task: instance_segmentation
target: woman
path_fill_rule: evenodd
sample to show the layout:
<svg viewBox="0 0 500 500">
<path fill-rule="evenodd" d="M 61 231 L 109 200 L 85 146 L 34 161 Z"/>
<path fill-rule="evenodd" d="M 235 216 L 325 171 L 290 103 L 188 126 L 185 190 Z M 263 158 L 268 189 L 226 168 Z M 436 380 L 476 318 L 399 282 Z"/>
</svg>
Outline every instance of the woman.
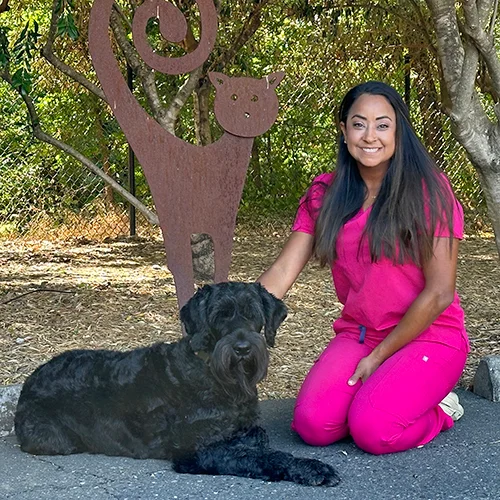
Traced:
<svg viewBox="0 0 500 500">
<path fill-rule="evenodd" d="M 272 293 L 282 299 L 312 255 L 332 267 L 334 285 L 343 310 L 333 327 L 336 334 L 309 372 L 297 397 L 292 427 L 308 444 L 321 446 L 328 445 L 350 434 L 361 449 L 374 454 L 397 452 L 426 444 L 440 432 L 449 428 L 464 413 L 455 393 L 450 393 L 462 374 L 469 348 L 463 313 L 455 290 L 458 242 L 463 236 L 463 213 L 444 174 L 440 172 L 412 128 L 407 107 L 394 88 L 380 82 L 368 82 L 352 88 L 343 99 L 339 115 L 341 131 L 336 171 L 318 176 L 300 203 L 292 233 L 275 262 L 258 280 Z"/>
</svg>

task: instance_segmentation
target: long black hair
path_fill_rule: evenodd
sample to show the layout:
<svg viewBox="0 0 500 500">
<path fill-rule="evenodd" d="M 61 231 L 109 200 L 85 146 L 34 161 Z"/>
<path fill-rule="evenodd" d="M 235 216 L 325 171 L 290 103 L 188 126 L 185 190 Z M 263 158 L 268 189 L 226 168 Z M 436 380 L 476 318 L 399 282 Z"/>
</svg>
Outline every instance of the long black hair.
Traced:
<svg viewBox="0 0 500 500">
<path fill-rule="evenodd" d="M 432 257 L 434 234 L 437 226 L 446 228 L 451 236 L 453 232 L 453 204 L 455 200 L 447 180 L 417 136 L 410 121 L 408 108 L 397 91 L 385 83 L 372 81 L 353 87 L 345 96 L 339 109 L 339 121 L 346 124 L 349 111 L 357 98 L 364 94 L 384 96 L 394 109 L 396 117 L 396 143 L 395 150 L 368 219 L 363 236 L 368 238 L 372 262 L 386 257 L 397 263 L 412 262 L 421 265 Z M 324 187 L 325 193 L 316 224 L 313 252 L 322 265 L 333 263 L 337 256 L 336 245 L 339 232 L 344 224 L 362 208 L 367 192 L 367 187 L 360 175 L 356 161 L 349 152 L 342 133 L 340 133 L 337 163 L 332 184 Z M 318 186 L 309 192 L 318 194 Z"/>
</svg>

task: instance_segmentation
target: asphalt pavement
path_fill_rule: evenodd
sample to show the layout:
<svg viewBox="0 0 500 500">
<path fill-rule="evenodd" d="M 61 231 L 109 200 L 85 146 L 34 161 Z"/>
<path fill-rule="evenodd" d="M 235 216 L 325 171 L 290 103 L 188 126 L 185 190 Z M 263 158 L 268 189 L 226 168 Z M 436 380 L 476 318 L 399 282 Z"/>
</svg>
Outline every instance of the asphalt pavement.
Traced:
<svg viewBox="0 0 500 500">
<path fill-rule="evenodd" d="M 172 471 L 169 462 L 156 460 L 141 460 L 93 455 L 51 456 L 32 456 L 20 451 L 14 436 L 0 438 L 0 500 L 72 500 L 81 499 L 104 500 L 133 500 L 174 499 L 185 500 L 218 499 L 259 500 L 284 499 L 381 500 L 500 499 L 500 404 L 479 397 L 470 392 L 457 390 L 466 413 L 453 429 L 440 434 L 435 440 L 422 448 L 391 455 L 375 456 L 362 452 L 349 440 L 326 447 L 315 448 L 305 445 L 289 428 L 294 400 L 271 400 L 262 402 L 262 423 L 269 433 L 273 447 L 301 456 L 320 459 L 337 468 L 343 481 L 336 488 L 306 487 L 287 482 L 274 483 L 229 476 L 203 476 L 178 474 Z"/>
</svg>

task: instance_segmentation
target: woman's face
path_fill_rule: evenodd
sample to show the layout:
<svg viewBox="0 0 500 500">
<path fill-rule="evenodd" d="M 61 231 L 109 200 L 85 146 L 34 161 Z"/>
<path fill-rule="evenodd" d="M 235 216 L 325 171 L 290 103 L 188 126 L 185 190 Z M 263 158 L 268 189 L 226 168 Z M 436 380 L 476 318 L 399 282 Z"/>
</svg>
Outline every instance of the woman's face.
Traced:
<svg viewBox="0 0 500 500">
<path fill-rule="evenodd" d="M 349 111 L 346 122 L 341 122 L 340 126 L 344 136 L 349 152 L 357 162 L 360 171 L 365 168 L 370 169 L 375 168 L 387 171 L 390 160 L 395 152 L 396 138 L 396 117 L 394 109 L 385 97 L 378 95 L 363 94 L 355 100 Z"/>
</svg>

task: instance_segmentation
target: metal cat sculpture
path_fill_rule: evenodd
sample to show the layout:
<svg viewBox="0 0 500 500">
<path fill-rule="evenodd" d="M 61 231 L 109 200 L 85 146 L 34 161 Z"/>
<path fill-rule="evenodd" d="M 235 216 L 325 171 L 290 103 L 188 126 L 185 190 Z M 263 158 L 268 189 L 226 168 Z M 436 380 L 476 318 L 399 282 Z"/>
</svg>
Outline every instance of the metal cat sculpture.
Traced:
<svg viewBox="0 0 500 500">
<path fill-rule="evenodd" d="M 109 34 L 109 24 L 114 0 L 95 0 L 91 11 L 89 29 L 89 46 L 93 64 L 109 104 L 119 124 L 142 166 L 154 200 L 163 236 L 168 267 L 174 278 L 179 308 L 194 294 L 194 281 L 190 242 L 192 234 L 207 233 L 213 241 L 215 265 L 215 282 L 226 281 L 229 272 L 236 217 L 241 197 L 254 139 L 268 130 L 277 118 L 278 102 L 275 89 L 284 76 L 283 72 L 274 73 L 261 79 L 242 77 L 231 78 L 220 73 L 209 73 L 210 80 L 216 89 L 214 115 L 225 132 L 216 142 L 205 146 L 194 145 L 177 138 L 159 125 L 140 105 L 131 92 L 116 60 Z M 208 57 L 214 45 L 217 29 L 217 14 L 212 0 L 197 0 L 201 22 L 201 35 L 197 49 L 179 58 L 163 57 L 152 50 L 146 38 L 146 25 L 150 18 L 157 18 L 162 36 L 172 42 L 181 41 L 186 34 L 186 22 L 180 11 L 166 0 L 146 0 L 136 9 L 132 28 L 134 45 L 144 62 L 153 69 L 168 74 L 182 74 L 198 68 Z"/>
</svg>

